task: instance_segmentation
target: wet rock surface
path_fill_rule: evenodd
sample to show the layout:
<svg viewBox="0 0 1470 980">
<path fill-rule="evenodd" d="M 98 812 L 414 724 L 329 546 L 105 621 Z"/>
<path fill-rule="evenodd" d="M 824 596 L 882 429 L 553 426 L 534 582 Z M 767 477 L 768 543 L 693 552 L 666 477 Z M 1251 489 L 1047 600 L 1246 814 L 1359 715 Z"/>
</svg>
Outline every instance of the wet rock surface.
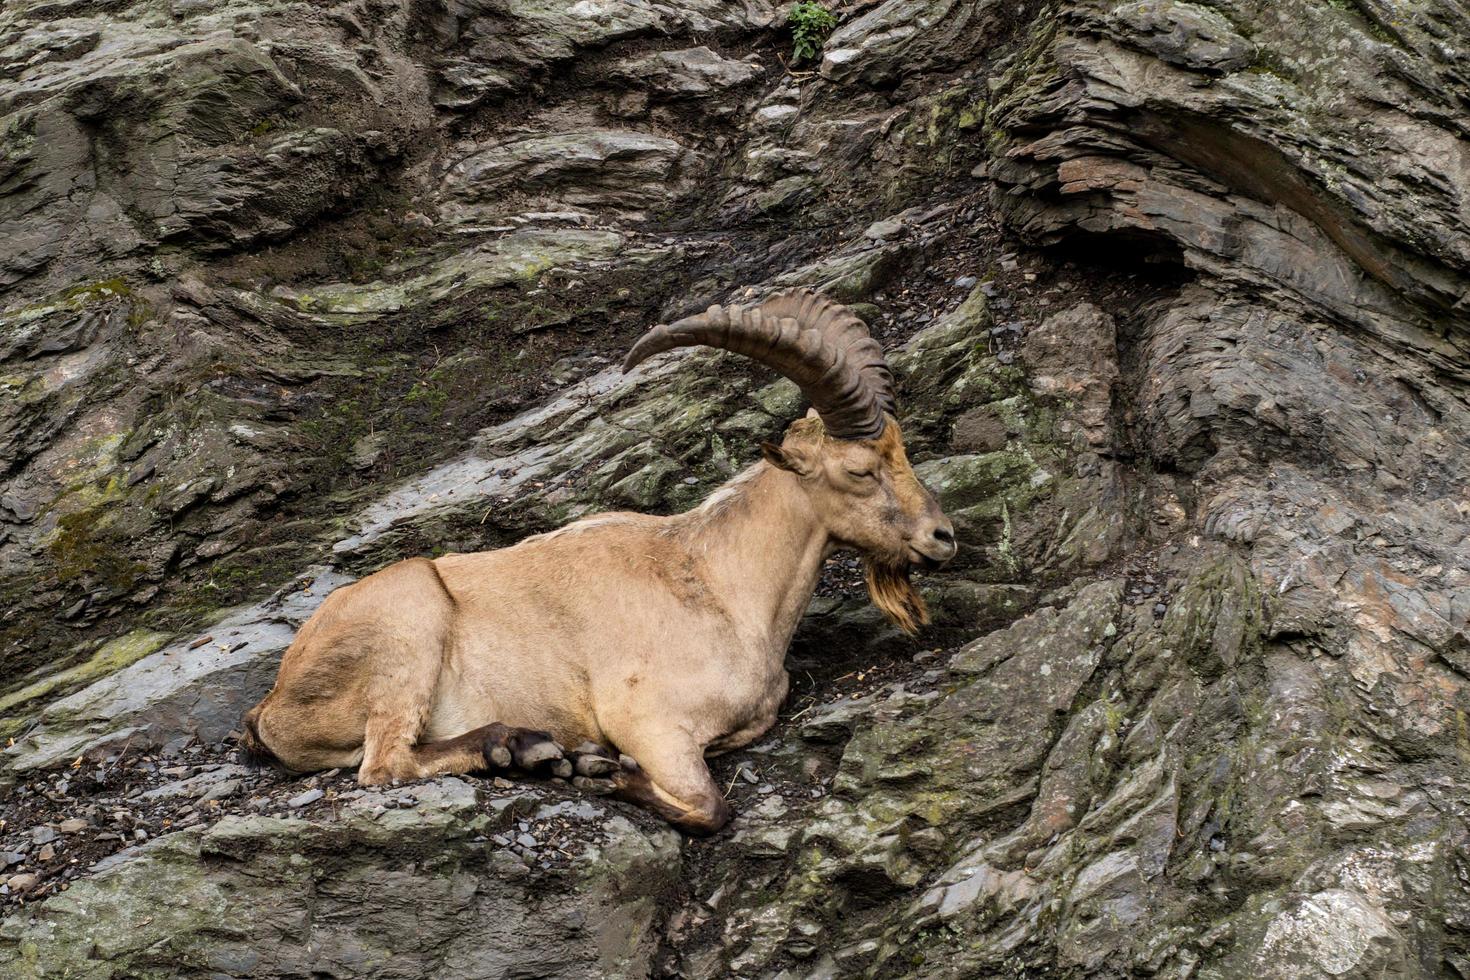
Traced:
<svg viewBox="0 0 1470 980">
<path fill-rule="evenodd" d="M 1470 707 L 1470 245 L 1463 3 L 1184 2 L 862 0 L 844 6 L 818 60 L 792 68 L 783 8 L 763 3 L 194 4 L 9 4 L 0 15 L 0 674 L 0 971 L 9 976 L 983 976 L 1414 977 L 1470 974 L 1465 715 Z M 833 557 L 789 657 L 793 692 L 768 737 L 714 765 L 739 816 L 713 841 L 682 841 L 643 813 L 547 782 L 466 777 L 365 792 L 345 772 L 296 777 L 241 765 L 232 728 L 267 685 L 294 630 L 330 589 L 405 556 L 489 548 L 601 508 L 671 511 L 697 503 L 803 409 L 794 387 L 734 357 L 685 351 L 618 373 L 627 343 L 651 323 L 787 285 L 817 285 L 856 307 L 892 354 L 915 469 L 940 493 L 962 544 L 959 561 L 922 581 L 936 627 L 909 641 L 867 607 L 853 559 Z"/>
</svg>

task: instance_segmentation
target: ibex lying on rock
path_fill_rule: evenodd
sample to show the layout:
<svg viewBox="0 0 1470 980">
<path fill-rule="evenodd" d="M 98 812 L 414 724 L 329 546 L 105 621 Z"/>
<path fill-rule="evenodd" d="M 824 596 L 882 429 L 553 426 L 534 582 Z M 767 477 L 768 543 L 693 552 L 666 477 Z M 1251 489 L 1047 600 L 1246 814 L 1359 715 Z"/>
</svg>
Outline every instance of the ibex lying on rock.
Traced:
<svg viewBox="0 0 1470 980">
<path fill-rule="evenodd" d="M 767 442 L 758 461 L 690 512 L 668 517 L 613 513 L 591 517 L 498 551 L 402 561 L 331 594 L 287 649 L 273 690 L 245 716 L 246 746 L 299 771 L 358 765 L 362 784 L 497 768 L 543 769 L 648 806 L 688 833 L 713 833 L 732 814 L 705 763 L 705 756 L 747 745 L 772 727 L 789 685 L 783 655 L 817 582 L 824 558 L 841 546 L 863 553 L 872 600 L 909 632 L 928 619 L 924 603 L 909 581 L 910 568 L 936 568 L 957 552 L 950 523 L 910 467 L 894 412 L 892 380 L 879 346 L 852 312 L 808 290 L 779 295 L 756 308 L 722 307 L 649 331 L 629 353 L 624 371 L 660 351 L 701 344 L 737 352 L 771 366 L 799 384 L 815 412 L 791 425 L 779 446 Z"/>
</svg>

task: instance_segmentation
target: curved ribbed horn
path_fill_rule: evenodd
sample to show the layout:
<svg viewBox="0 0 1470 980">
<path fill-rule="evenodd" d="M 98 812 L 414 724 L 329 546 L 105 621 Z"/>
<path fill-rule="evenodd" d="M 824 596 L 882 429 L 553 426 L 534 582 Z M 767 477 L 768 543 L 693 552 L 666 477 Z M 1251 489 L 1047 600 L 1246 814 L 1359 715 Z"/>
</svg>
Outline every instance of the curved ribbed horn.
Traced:
<svg viewBox="0 0 1470 980">
<path fill-rule="evenodd" d="M 885 427 L 885 413 L 896 413 L 891 372 L 876 341 L 869 334 L 865 324 L 851 310 L 809 289 L 779 293 L 757 306 L 712 306 L 705 312 L 650 329 L 630 351 L 623 365 L 624 373 L 652 355 L 678 347 L 704 345 L 740 353 L 774 369 L 796 383 L 822 419 L 828 436 L 845 439 L 877 439 Z"/>
</svg>

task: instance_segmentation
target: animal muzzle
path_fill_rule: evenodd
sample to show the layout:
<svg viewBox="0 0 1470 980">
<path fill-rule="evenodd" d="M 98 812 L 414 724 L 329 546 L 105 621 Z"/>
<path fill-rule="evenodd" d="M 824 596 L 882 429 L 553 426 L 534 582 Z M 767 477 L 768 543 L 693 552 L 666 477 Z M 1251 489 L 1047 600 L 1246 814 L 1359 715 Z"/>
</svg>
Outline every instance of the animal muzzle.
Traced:
<svg viewBox="0 0 1470 980">
<path fill-rule="evenodd" d="M 953 559 L 958 550 L 951 523 L 946 518 L 925 528 L 910 541 L 909 548 L 911 566 L 929 570 L 937 569 Z"/>
</svg>

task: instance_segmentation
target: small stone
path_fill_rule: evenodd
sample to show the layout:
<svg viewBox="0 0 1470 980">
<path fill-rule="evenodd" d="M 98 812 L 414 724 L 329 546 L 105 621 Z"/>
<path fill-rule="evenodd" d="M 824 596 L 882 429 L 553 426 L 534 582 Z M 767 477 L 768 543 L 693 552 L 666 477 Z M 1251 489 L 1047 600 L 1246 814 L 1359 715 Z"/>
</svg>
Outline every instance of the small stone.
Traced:
<svg viewBox="0 0 1470 980">
<path fill-rule="evenodd" d="M 1161 602 L 1154 604 L 1153 611 L 1156 616 L 1163 616 L 1167 611 L 1167 605 Z"/>
<path fill-rule="evenodd" d="M 21 853 L 10 851 L 0 851 L 0 867 L 6 867 L 20 863 L 25 860 L 25 855 Z"/>
<path fill-rule="evenodd" d="M 753 119 L 756 124 L 764 126 L 773 126 L 785 123 L 793 119 L 798 113 L 798 107 L 793 105 L 779 104 L 761 107 L 753 114 Z"/>
<path fill-rule="evenodd" d="M 40 879 L 38 875 L 33 873 L 21 873 L 6 879 L 5 883 L 12 893 L 25 893 L 39 884 Z"/>
<path fill-rule="evenodd" d="M 57 840 L 60 836 L 56 830 L 48 826 L 38 826 L 31 829 L 30 835 L 33 843 L 39 845 L 44 845 Z"/>
<path fill-rule="evenodd" d="M 539 846 L 539 843 L 535 837 L 528 833 L 520 833 L 516 839 L 516 843 L 522 847 L 528 849 L 533 849 Z"/>
<path fill-rule="evenodd" d="M 869 226 L 864 233 L 865 237 L 875 240 L 884 240 L 902 237 L 907 232 L 907 228 L 903 221 L 897 218 L 891 218 L 876 222 Z"/>
<path fill-rule="evenodd" d="M 694 486 L 698 484 L 698 479 L 694 477 L 685 477 L 682 482 L 686 485 Z"/>
<path fill-rule="evenodd" d="M 389 433 L 383 430 L 366 434 L 360 437 L 353 443 L 349 460 L 354 469 L 363 470 L 371 468 L 379 459 L 387 447 Z"/>
<path fill-rule="evenodd" d="M 759 782 L 759 778 L 753 770 L 746 766 L 742 765 L 738 771 L 738 776 L 747 783 L 751 784 L 755 784 Z"/>
<path fill-rule="evenodd" d="M 87 820 L 80 818 L 71 818 L 57 823 L 57 830 L 63 834 L 72 834 L 80 832 L 86 829 L 89 825 Z"/>
<path fill-rule="evenodd" d="M 55 858 L 56 854 L 54 845 L 48 844 L 40 848 L 36 856 L 38 861 L 45 862 L 49 862 Z"/>
<path fill-rule="evenodd" d="M 238 779 L 227 779 L 210 788 L 201 798 L 201 802 L 208 802 L 225 798 L 233 795 L 239 791 L 242 782 Z"/>
<path fill-rule="evenodd" d="M 320 788 L 309 790 L 291 798 L 288 801 L 288 806 L 294 809 L 302 808 L 314 803 L 323 798 L 324 793 Z"/>
<path fill-rule="evenodd" d="M 954 279 L 954 285 L 961 289 L 971 289 L 977 284 L 978 280 L 976 276 L 962 276 Z"/>
<path fill-rule="evenodd" d="M 160 751 L 160 754 L 165 758 L 174 758 L 182 754 L 192 740 L 192 736 L 186 735 L 175 738 L 166 743 Z"/>
</svg>

